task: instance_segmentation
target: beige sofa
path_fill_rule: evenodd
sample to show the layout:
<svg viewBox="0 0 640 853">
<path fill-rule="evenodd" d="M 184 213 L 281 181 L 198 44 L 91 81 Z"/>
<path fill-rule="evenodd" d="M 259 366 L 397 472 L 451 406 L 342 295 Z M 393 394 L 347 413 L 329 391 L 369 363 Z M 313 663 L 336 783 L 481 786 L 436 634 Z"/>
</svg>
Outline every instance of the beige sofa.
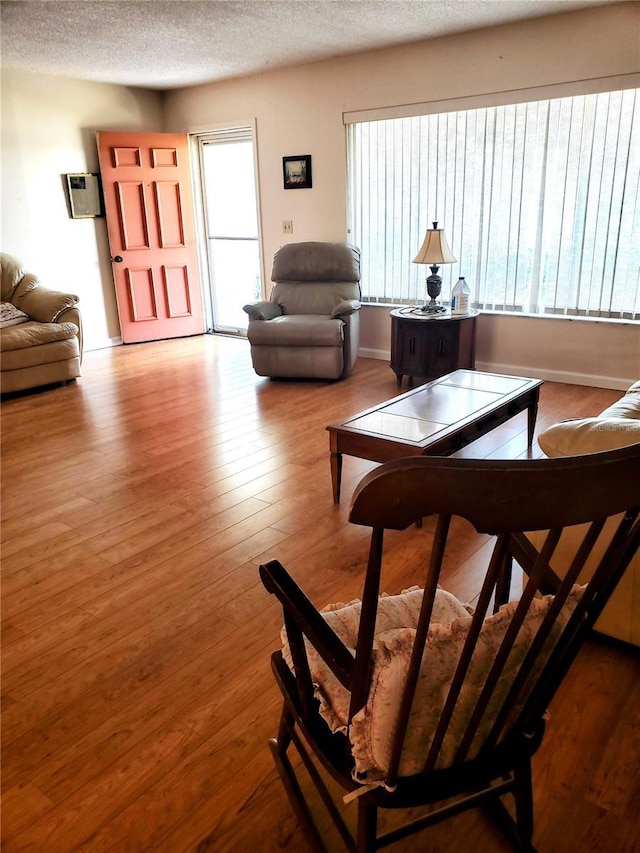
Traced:
<svg viewBox="0 0 640 853">
<path fill-rule="evenodd" d="M 640 442 L 640 382 L 635 382 L 622 398 L 595 417 L 564 420 L 553 425 L 538 436 L 538 444 L 546 455 L 552 457 L 581 455 L 600 452 Z M 596 629 L 602 633 L 640 647 L 640 552 L 632 561 L 596 624 Z M 561 538 L 556 556 L 552 559 L 552 566 L 558 574 L 562 574 L 564 549 L 568 546 Z M 640 504 L 640 483 L 638 483 L 638 501 Z M 536 534 L 539 546 L 541 534 Z"/>
<path fill-rule="evenodd" d="M 51 290 L 41 285 L 36 276 L 25 271 L 20 261 L 8 254 L 0 253 L 0 348 L 1 352 L 0 373 L 0 390 L 2 394 L 71 380 L 79 377 L 82 352 L 82 328 L 80 311 L 77 306 L 79 299 L 76 295 Z"/>
</svg>

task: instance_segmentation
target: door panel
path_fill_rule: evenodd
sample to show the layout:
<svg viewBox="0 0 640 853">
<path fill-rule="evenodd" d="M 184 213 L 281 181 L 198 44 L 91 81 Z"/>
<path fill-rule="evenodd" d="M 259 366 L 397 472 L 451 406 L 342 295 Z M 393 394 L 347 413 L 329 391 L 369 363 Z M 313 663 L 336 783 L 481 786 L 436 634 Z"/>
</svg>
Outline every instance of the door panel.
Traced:
<svg viewBox="0 0 640 853">
<path fill-rule="evenodd" d="M 130 315 L 134 322 L 139 322 L 159 319 L 151 268 L 141 269 L 128 268 L 126 272 L 129 299 Z"/>
<path fill-rule="evenodd" d="M 113 163 L 114 167 L 129 166 L 142 166 L 142 162 L 140 149 L 138 147 L 128 148 L 114 145 L 112 149 L 113 155 Z"/>
<path fill-rule="evenodd" d="M 190 180 L 187 136 L 180 134 L 155 134 L 107 132 L 97 133 L 107 223 L 123 342 L 130 343 L 201 334 L 205 329 L 197 260 Z"/>
<path fill-rule="evenodd" d="M 144 195 L 144 185 L 140 183 L 134 183 L 118 182 L 117 187 L 118 213 L 122 236 L 122 250 L 150 249 L 149 237 L 148 220 Z"/>
<path fill-rule="evenodd" d="M 159 226 L 160 246 L 164 248 L 177 248 L 186 245 L 182 225 L 183 220 L 179 184 L 172 182 L 158 182 L 155 187 L 158 222 Z"/>
<path fill-rule="evenodd" d="M 163 272 L 164 284 L 169 316 L 174 317 L 189 316 L 191 312 L 191 304 L 188 283 L 188 275 L 185 266 L 163 266 Z"/>
<path fill-rule="evenodd" d="M 172 167 L 177 166 L 178 162 L 177 151 L 175 148 L 152 148 L 152 162 L 155 167 L 164 166 L 170 166 Z"/>
</svg>

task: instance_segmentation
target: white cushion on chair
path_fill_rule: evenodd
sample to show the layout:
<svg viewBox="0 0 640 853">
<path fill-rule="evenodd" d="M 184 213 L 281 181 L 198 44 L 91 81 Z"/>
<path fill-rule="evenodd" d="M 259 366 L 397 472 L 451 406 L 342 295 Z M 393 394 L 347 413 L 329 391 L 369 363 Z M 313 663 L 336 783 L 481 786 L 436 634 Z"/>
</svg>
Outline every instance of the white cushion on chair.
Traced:
<svg viewBox="0 0 640 853">
<path fill-rule="evenodd" d="M 313 647 L 306 643 L 312 679 L 316 687 L 315 695 L 320 700 L 320 713 L 333 731 L 346 731 L 349 706 L 349 693 L 340 683 Z M 375 632 L 374 647 L 378 646 L 378 638 L 387 639 L 388 635 L 408 627 L 414 629 L 418 623 L 423 591 L 417 587 L 413 587 L 393 596 L 382 593 L 379 601 Z M 324 619 L 355 656 L 361 609 L 361 601 L 357 599 L 346 604 L 338 603 L 329 605 L 321 611 Z M 432 620 L 448 627 L 454 619 L 469 616 L 470 609 L 461 603 L 455 596 L 443 589 L 437 589 L 435 597 Z M 289 667 L 294 669 L 286 636 L 286 629 L 282 629 L 283 655 Z"/>
<path fill-rule="evenodd" d="M 384 596 L 380 598 L 374 645 L 372 681 L 366 706 L 354 716 L 349 733 L 355 764 L 355 776 L 360 782 L 383 778 L 389 765 L 392 741 L 402 691 L 408 671 L 422 597 L 422 589 L 414 588 L 398 596 Z M 447 591 L 438 589 L 400 766 L 400 775 L 410 775 L 422 770 L 471 622 L 468 608 Z M 438 760 L 438 768 L 452 764 L 459 743 L 518 603 L 510 602 L 484 621 L 460 698 Z M 313 648 L 308 646 L 310 668 L 320 706 L 320 713 L 333 731 L 346 731 L 349 703 L 349 695 Z M 523 659 L 553 599 L 547 596 L 534 601 L 515 642 L 499 687 L 494 693 L 484 727 L 478 730 L 474 744 L 489 732 L 489 727 L 513 680 L 510 676 Z M 350 649 L 355 650 L 361 603 L 355 600 L 347 605 L 338 604 L 325 609 L 322 615 Z M 552 628 L 545 655 L 538 660 L 543 665 L 575 607 L 584 588 L 575 585 Z M 293 666 L 286 641 L 283 652 L 288 665 Z M 477 751 L 473 744 L 468 757 L 473 757 Z"/>
<path fill-rule="evenodd" d="M 423 593 L 422 589 L 414 587 L 394 596 L 382 594 L 379 601 L 374 640 L 374 657 L 377 665 L 387 658 L 383 651 L 386 646 L 387 638 L 407 628 L 414 632 L 418 622 Z M 338 730 L 345 731 L 349 708 L 349 694 L 313 649 L 311 649 L 317 660 L 318 670 L 312 676 L 318 685 L 316 695 L 321 704 L 320 713 L 334 731 Z M 355 601 L 346 606 L 333 605 L 323 611 L 323 616 L 327 622 L 355 654 L 361 607 L 361 601 Z M 455 596 L 443 589 L 437 589 L 431 620 L 447 627 L 457 618 L 468 617 L 470 611 Z"/>
<path fill-rule="evenodd" d="M 415 635 L 414 628 L 402 628 L 379 637 L 375 656 L 373 676 L 367 704 L 353 719 L 350 734 L 357 778 L 366 780 L 384 777 L 389 764 L 392 738 L 397 718 L 399 699 L 406 677 Z M 431 623 L 400 765 L 400 775 L 406 775 L 421 772 L 471 623 L 471 617 L 455 619 L 449 626 Z M 436 766 L 441 768 L 450 766 L 518 602 L 510 602 L 484 621 L 451 725 L 448 731 Z M 478 753 L 477 745 L 488 733 L 492 722 L 513 681 L 512 674 L 523 659 L 552 601 L 552 595 L 534 601 L 519 633 L 499 684 L 489 704 L 490 711 L 484 718 L 467 757 L 472 758 Z M 546 655 L 538 660 L 540 667 L 544 664 L 584 589 L 575 586 L 554 624 L 547 646 Z"/>
</svg>

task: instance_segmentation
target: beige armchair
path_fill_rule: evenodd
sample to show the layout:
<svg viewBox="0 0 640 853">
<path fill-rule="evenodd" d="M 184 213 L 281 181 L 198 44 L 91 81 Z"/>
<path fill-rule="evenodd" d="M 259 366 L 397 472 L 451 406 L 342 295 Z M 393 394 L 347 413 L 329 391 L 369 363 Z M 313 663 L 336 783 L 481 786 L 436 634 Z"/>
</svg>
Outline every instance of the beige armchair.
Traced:
<svg viewBox="0 0 640 853">
<path fill-rule="evenodd" d="M 592 455 L 640 443 L 640 380 L 632 385 L 622 397 L 602 412 L 593 417 L 564 420 L 552 425 L 537 437 L 539 446 L 547 456 L 555 458 Z M 633 558 L 594 627 L 601 633 L 635 646 L 640 647 L 640 551 Z M 566 574 L 570 562 L 568 553 L 579 531 L 567 530 L 560 539 L 551 567 L 562 577 Z M 543 536 L 542 532 L 530 534 L 534 543 L 539 544 Z M 604 546 L 602 542 L 594 552 L 593 558 L 603 551 Z M 637 485 L 637 498 L 640 503 L 640 481 Z"/>
<path fill-rule="evenodd" d="M 284 245 L 275 253 L 271 278 L 274 283 L 270 300 L 245 305 L 244 310 L 249 315 L 248 336 L 254 369 L 259 376 L 294 378 L 337 379 L 345 376 L 354 366 L 358 351 L 360 295 L 360 251 L 348 243 L 303 242 Z"/>
<path fill-rule="evenodd" d="M 51 290 L 41 285 L 36 276 L 25 271 L 20 261 L 8 254 L 0 253 L 0 345 L 1 353 L 0 390 L 2 394 L 45 385 L 69 381 L 79 376 L 82 351 L 82 330 L 80 310 L 76 307 L 79 299 L 76 295 Z"/>
</svg>

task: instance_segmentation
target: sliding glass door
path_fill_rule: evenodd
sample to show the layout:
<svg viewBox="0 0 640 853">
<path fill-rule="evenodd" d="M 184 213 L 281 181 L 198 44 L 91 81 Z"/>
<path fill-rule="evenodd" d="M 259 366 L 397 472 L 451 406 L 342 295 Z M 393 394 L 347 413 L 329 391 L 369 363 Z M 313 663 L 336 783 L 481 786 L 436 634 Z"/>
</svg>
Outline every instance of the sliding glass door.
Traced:
<svg viewBox="0 0 640 853">
<path fill-rule="evenodd" d="M 200 136 L 199 143 L 205 230 L 214 331 L 233 333 L 246 333 L 248 317 L 241 308 L 244 304 L 261 298 L 261 286 L 257 196 L 255 174 L 253 135 L 251 127 L 228 129 Z"/>
</svg>

